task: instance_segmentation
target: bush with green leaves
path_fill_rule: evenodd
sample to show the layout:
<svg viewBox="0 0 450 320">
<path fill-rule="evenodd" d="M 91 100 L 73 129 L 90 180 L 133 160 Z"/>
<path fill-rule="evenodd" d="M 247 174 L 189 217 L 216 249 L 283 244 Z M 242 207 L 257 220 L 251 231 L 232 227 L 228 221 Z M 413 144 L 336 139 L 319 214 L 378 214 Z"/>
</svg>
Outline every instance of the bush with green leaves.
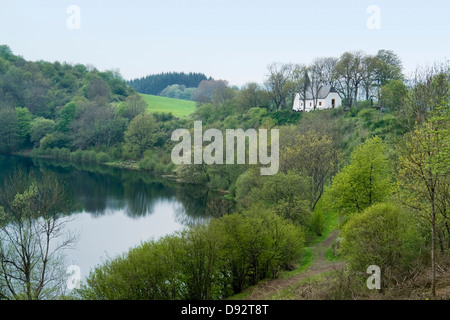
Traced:
<svg viewBox="0 0 450 320">
<path fill-rule="evenodd" d="M 95 268 L 90 274 L 86 281 L 87 283 L 80 289 L 79 293 L 83 299 L 92 300 L 166 300 L 180 298 L 183 296 L 183 283 L 180 277 L 182 265 L 181 264 L 184 255 L 184 245 L 181 238 L 177 236 L 168 236 L 156 241 L 152 241 L 144 243 L 137 247 L 132 249 L 127 253 L 105 263 L 101 266 Z"/>
<path fill-rule="evenodd" d="M 370 108 L 371 109 L 364 109 L 362 110 L 358 113 L 358 117 L 362 119 L 364 123 L 365 126 L 369 127 L 374 119 L 378 111 L 374 109 Z"/>
<path fill-rule="evenodd" d="M 124 299 L 128 300 L 143 299 L 159 300 L 178 299 L 222 299 L 239 292 L 267 277 L 276 277 L 282 269 L 291 269 L 302 255 L 304 244 L 304 233 L 302 229 L 272 212 L 261 208 L 254 208 L 246 212 L 227 215 L 162 238 L 144 243 L 128 252 L 97 267 L 91 272 L 82 288 L 76 292 L 81 299 Z"/>
<path fill-rule="evenodd" d="M 320 209 L 315 209 L 311 215 L 310 224 L 309 224 L 311 231 L 315 233 L 317 235 L 322 235 L 325 229 L 326 221 L 324 212 Z"/>
<path fill-rule="evenodd" d="M 380 267 L 383 281 L 386 286 L 392 278 L 400 281 L 402 277 L 414 268 L 417 261 L 421 254 L 421 244 L 423 243 L 416 222 L 409 213 L 392 203 L 379 203 L 367 208 L 360 214 L 353 216 L 343 228 L 341 232 L 340 253 L 342 253 L 348 263 L 350 270 L 357 272 L 365 272 L 369 265 L 376 265 Z"/>
<path fill-rule="evenodd" d="M 93 150 L 84 150 L 83 153 L 82 157 L 82 161 L 88 163 L 96 163 L 96 152 Z"/>
<path fill-rule="evenodd" d="M 111 158 L 110 157 L 107 153 L 103 152 L 98 152 L 96 156 L 96 163 L 101 163 L 99 164 L 105 163 L 109 161 L 110 161 Z"/>
<path fill-rule="evenodd" d="M 83 152 L 82 150 L 75 150 L 77 151 L 72 152 L 70 156 L 70 161 L 73 162 L 77 163 L 82 162 Z"/>
</svg>

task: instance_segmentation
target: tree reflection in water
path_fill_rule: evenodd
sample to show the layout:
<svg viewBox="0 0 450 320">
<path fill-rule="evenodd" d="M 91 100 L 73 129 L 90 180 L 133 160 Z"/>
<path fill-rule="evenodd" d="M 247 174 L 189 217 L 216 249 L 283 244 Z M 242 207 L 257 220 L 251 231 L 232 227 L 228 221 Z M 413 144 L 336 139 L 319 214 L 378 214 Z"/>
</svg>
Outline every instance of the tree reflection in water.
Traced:
<svg viewBox="0 0 450 320">
<path fill-rule="evenodd" d="M 94 165 L 72 164 L 65 162 L 42 159 L 33 159 L 9 156 L 0 156 L 0 177 L 2 181 L 16 165 L 35 173 L 49 173 L 66 182 L 70 193 L 78 205 L 74 213 L 83 212 L 88 212 L 94 217 L 99 217 L 119 211 L 123 211 L 130 218 L 136 219 L 153 214 L 159 203 L 163 202 L 170 203 L 174 208 L 175 220 L 185 226 L 205 221 L 211 214 L 207 204 L 221 196 L 217 193 L 197 185 L 182 184 L 148 173 Z"/>
</svg>

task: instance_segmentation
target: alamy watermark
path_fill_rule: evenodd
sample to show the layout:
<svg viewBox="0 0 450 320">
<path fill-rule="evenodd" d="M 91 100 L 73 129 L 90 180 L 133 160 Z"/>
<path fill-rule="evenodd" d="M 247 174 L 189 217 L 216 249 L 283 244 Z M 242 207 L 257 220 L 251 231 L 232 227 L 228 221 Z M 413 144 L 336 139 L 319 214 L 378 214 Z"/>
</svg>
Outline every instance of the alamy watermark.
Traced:
<svg viewBox="0 0 450 320">
<path fill-rule="evenodd" d="M 71 5 L 66 9 L 66 13 L 70 15 L 67 19 L 66 21 L 66 25 L 69 30 L 77 30 L 81 29 L 81 10 L 79 6 L 75 5 Z"/>
<path fill-rule="evenodd" d="M 200 164 L 205 163 L 209 165 L 214 164 L 246 164 L 246 158 L 248 154 L 248 164 L 257 164 L 259 158 L 259 163 L 268 167 L 262 167 L 260 170 L 261 175 L 273 175 L 277 173 L 279 168 L 279 129 L 270 129 L 271 136 L 270 139 L 270 155 L 268 155 L 268 129 L 259 129 L 258 132 L 254 129 L 249 129 L 245 131 L 242 129 L 226 129 L 225 152 L 224 158 L 224 139 L 221 131 L 217 129 L 208 129 L 203 133 L 201 121 L 194 121 L 194 134 L 192 143 L 191 133 L 186 129 L 178 129 L 173 132 L 171 138 L 172 141 L 181 141 L 174 147 L 171 153 L 172 163 L 179 164 L 192 164 L 192 157 L 194 164 Z M 248 137 L 248 153 L 246 151 L 246 143 Z M 203 142 L 209 142 L 211 143 L 203 147 Z"/>
<path fill-rule="evenodd" d="M 366 13 L 370 15 L 369 16 L 366 21 L 366 25 L 369 30 L 377 30 L 381 29 L 381 10 L 379 6 L 375 5 L 371 5 L 366 9 Z"/>
<path fill-rule="evenodd" d="M 81 270 L 79 266 L 75 265 L 71 265 L 67 267 L 66 272 L 69 276 L 67 279 L 66 284 L 68 289 L 71 290 L 76 289 L 80 289 L 81 279 Z"/>
<path fill-rule="evenodd" d="M 375 265 L 371 265 L 367 268 L 366 272 L 367 274 L 371 274 L 371 276 L 367 279 L 366 284 L 368 289 L 372 290 L 375 289 L 380 290 L 381 288 L 381 270 L 379 266 Z"/>
</svg>

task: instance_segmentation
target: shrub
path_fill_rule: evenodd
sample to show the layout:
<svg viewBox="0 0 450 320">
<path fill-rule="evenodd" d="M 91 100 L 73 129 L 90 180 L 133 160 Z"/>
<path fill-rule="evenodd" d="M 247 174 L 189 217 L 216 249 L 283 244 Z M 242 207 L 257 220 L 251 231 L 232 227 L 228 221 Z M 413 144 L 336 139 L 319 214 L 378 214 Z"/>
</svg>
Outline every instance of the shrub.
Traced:
<svg viewBox="0 0 450 320">
<path fill-rule="evenodd" d="M 293 112 L 290 110 L 281 110 L 279 111 L 275 111 L 268 113 L 268 116 L 276 121 L 276 125 L 281 125 L 296 124 L 300 121 L 302 114 L 301 112 Z"/>
<path fill-rule="evenodd" d="M 196 164 L 187 165 L 181 164 L 183 165 L 178 165 L 176 169 L 177 176 L 182 180 L 187 183 L 194 184 L 203 184 L 207 182 L 207 176 L 204 170 L 202 165 L 194 165 Z"/>
<path fill-rule="evenodd" d="M 374 117 L 375 113 L 377 113 L 378 112 L 374 109 L 363 109 L 358 113 L 358 117 L 362 119 L 365 125 L 368 126 L 371 124 L 372 120 Z"/>
<path fill-rule="evenodd" d="M 226 215 L 219 219 L 213 221 L 220 230 L 224 242 L 223 247 L 223 255 L 226 259 L 229 270 L 231 276 L 229 282 L 235 293 L 241 292 L 247 286 L 256 284 L 259 280 L 269 277 L 276 277 L 281 269 L 291 269 L 302 253 L 304 242 L 304 234 L 301 229 L 285 219 L 270 211 L 265 210 L 259 207 L 255 207 L 241 214 Z"/>
<path fill-rule="evenodd" d="M 370 100 L 363 100 L 365 101 L 360 101 L 357 103 L 357 107 L 361 109 L 365 109 L 370 108 L 372 103 L 371 102 Z"/>
<path fill-rule="evenodd" d="M 46 134 L 40 141 L 40 147 L 44 149 L 59 148 L 65 147 L 69 145 L 70 143 L 70 137 L 66 134 L 59 132 L 54 132 L 50 134 Z"/>
<path fill-rule="evenodd" d="M 87 285 L 83 285 L 78 293 L 85 299 L 92 300 L 165 300 L 181 298 L 183 293 L 183 282 L 179 279 L 183 249 L 183 244 L 178 236 L 168 236 L 157 241 L 153 241 L 145 243 L 131 250 L 126 254 L 115 259 L 107 261 L 103 266 L 96 267 L 90 274 L 87 280 Z"/>
<path fill-rule="evenodd" d="M 71 153 L 69 149 L 67 148 L 61 148 L 59 154 L 59 159 L 63 159 L 67 160 L 70 159 Z"/>
<path fill-rule="evenodd" d="M 348 112 L 348 114 L 352 117 L 356 117 L 358 115 L 359 109 L 355 107 L 351 107 Z"/>
<path fill-rule="evenodd" d="M 40 148 L 35 148 L 33 149 L 32 149 L 30 153 L 29 152 L 30 157 L 35 157 L 39 156 L 42 151 Z"/>
<path fill-rule="evenodd" d="M 219 175 L 213 175 L 210 182 L 210 187 L 214 189 L 219 189 L 226 190 L 228 187 L 228 181 L 224 179 Z"/>
<path fill-rule="evenodd" d="M 368 208 L 360 214 L 355 216 L 346 224 L 342 230 L 342 236 L 340 252 L 345 256 L 351 270 L 358 272 L 365 272 L 369 265 L 375 265 L 379 266 L 386 284 L 393 278 L 403 278 L 405 271 L 413 266 L 414 260 L 420 256 L 420 245 L 422 241 L 412 216 L 394 204 L 388 203 L 379 203 Z"/>
<path fill-rule="evenodd" d="M 96 162 L 102 164 L 107 162 L 110 161 L 110 157 L 107 153 L 103 152 L 99 152 L 98 154 L 97 152 L 96 158 Z"/>
<path fill-rule="evenodd" d="M 113 159 L 122 159 L 122 147 L 120 146 L 110 147 L 109 153 Z"/>
<path fill-rule="evenodd" d="M 322 210 L 316 210 L 311 214 L 310 227 L 311 231 L 320 236 L 323 232 L 325 227 L 325 218 L 324 214 Z"/>
<path fill-rule="evenodd" d="M 76 150 L 76 151 L 71 153 L 70 156 L 70 161 L 73 162 L 81 162 L 83 157 L 83 151 L 81 150 Z"/>
<path fill-rule="evenodd" d="M 169 163 L 165 165 L 164 169 L 164 173 L 169 174 L 173 173 L 175 169 L 175 164 L 171 162 L 169 162 Z"/>
<path fill-rule="evenodd" d="M 156 162 L 154 166 L 154 170 L 153 168 L 154 173 L 159 174 L 163 174 L 164 172 L 164 168 L 165 170 L 164 164 L 163 164 L 160 162 Z"/>
<path fill-rule="evenodd" d="M 156 164 L 154 160 L 150 157 L 144 157 L 139 163 L 139 168 L 145 170 L 150 171 L 154 171 L 155 165 Z"/>
<path fill-rule="evenodd" d="M 40 140 L 48 134 L 52 134 L 54 131 L 55 127 L 55 123 L 53 120 L 47 119 L 40 117 L 34 119 L 31 123 L 30 128 L 30 141 L 34 143 L 35 146 L 39 146 Z"/>
<path fill-rule="evenodd" d="M 48 150 L 48 154 L 52 157 L 57 158 L 59 158 L 59 155 L 60 149 L 56 147 Z"/>
<path fill-rule="evenodd" d="M 195 299 L 223 299 L 266 277 L 275 277 L 282 268 L 291 268 L 303 252 L 304 238 L 302 230 L 288 221 L 271 212 L 256 208 L 241 214 L 230 214 L 201 225 L 192 226 L 174 235 L 147 242 L 131 250 L 126 254 L 98 266 L 91 272 L 82 288 L 77 292 L 81 298 L 91 300 L 99 299 L 128 300 L 144 299 L 148 300 Z"/>
<path fill-rule="evenodd" d="M 390 114 L 384 114 L 379 120 L 373 124 L 373 128 L 383 128 L 390 129 L 394 126 L 398 124 L 397 119 L 394 115 Z"/>
<path fill-rule="evenodd" d="M 82 157 L 82 161 L 88 163 L 95 163 L 96 161 L 96 152 L 92 150 L 87 150 L 89 151 L 83 151 Z"/>
</svg>

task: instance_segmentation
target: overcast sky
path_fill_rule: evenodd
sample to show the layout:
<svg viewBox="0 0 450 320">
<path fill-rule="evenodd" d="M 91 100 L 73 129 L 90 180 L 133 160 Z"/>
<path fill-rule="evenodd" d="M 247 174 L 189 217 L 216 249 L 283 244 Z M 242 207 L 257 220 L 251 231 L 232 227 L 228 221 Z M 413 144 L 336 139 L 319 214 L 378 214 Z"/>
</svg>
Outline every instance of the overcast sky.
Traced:
<svg viewBox="0 0 450 320">
<path fill-rule="evenodd" d="M 442 0 L 400 1 L 369 0 L 316 0 L 312 1 L 278 0 L 194 0 L 146 1 L 132 0 L 122 1 L 80 0 L 40 1 L 0 0 L 0 44 L 6 44 L 17 54 L 28 60 L 40 60 L 92 64 L 100 70 L 118 69 L 126 80 L 155 73 L 175 71 L 201 72 L 216 79 L 224 79 L 238 86 L 250 81 L 263 82 L 268 64 L 275 62 L 309 63 L 316 57 L 339 56 L 346 51 L 361 50 L 374 55 L 380 49 L 394 50 L 401 58 L 407 74 L 417 66 L 450 58 L 450 1 Z M 73 4 L 80 9 L 80 24 L 78 29 L 73 11 L 67 14 L 67 10 Z M 375 11 L 366 11 L 373 5 L 379 9 L 379 21 Z"/>
</svg>

